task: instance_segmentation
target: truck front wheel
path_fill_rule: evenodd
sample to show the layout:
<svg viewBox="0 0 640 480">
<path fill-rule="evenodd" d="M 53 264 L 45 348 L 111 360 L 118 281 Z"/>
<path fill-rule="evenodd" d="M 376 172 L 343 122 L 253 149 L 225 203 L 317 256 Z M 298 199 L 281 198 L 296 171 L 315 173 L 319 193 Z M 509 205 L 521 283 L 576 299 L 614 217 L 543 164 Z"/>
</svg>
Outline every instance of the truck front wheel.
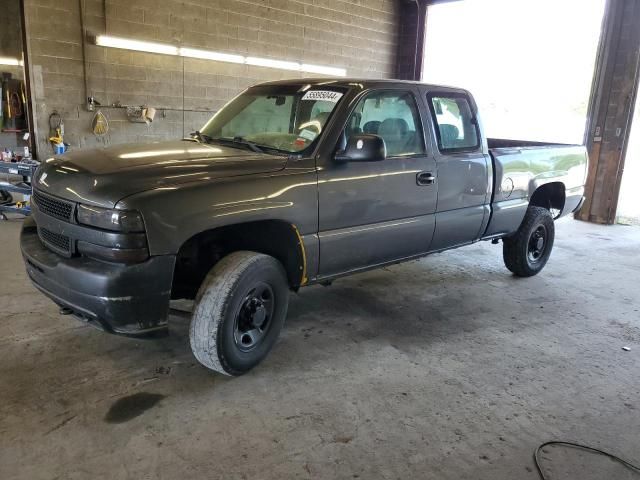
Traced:
<svg viewBox="0 0 640 480">
<path fill-rule="evenodd" d="M 245 373 L 263 360 L 276 342 L 287 313 L 289 292 L 286 273 L 279 261 L 267 255 L 248 251 L 238 251 L 230 254 L 222 259 L 212 268 L 199 289 L 190 327 L 190 344 L 194 355 L 201 364 L 210 369 L 228 375 L 236 376 Z"/>
<path fill-rule="evenodd" d="M 511 236 L 503 238 L 503 257 L 506 267 L 517 276 L 528 277 L 535 275 L 541 271 L 547 263 L 553 247 L 555 233 L 553 217 L 547 208 L 529 206 L 524 219 L 517 232 Z"/>
</svg>

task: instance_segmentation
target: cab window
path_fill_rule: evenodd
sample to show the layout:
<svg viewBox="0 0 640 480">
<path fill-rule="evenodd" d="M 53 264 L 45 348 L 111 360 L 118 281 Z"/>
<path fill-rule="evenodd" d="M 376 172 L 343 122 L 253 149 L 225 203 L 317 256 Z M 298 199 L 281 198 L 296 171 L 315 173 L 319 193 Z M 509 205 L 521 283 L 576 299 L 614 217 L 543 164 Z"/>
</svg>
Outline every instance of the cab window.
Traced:
<svg viewBox="0 0 640 480">
<path fill-rule="evenodd" d="M 470 104 L 467 98 L 463 95 L 430 95 L 429 99 L 436 128 L 439 150 L 449 152 L 476 150 L 479 146 L 479 138 L 477 124 Z"/>
<path fill-rule="evenodd" d="M 425 153 L 423 133 L 414 96 L 410 92 L 384 91 L 369 94 L 358 103 L 348 122 L 346 134 L 347 140 L 350 135 L 363 133 L 378 135 L 384 139 L 388 156 L 407 156 Z"/>
</svg>

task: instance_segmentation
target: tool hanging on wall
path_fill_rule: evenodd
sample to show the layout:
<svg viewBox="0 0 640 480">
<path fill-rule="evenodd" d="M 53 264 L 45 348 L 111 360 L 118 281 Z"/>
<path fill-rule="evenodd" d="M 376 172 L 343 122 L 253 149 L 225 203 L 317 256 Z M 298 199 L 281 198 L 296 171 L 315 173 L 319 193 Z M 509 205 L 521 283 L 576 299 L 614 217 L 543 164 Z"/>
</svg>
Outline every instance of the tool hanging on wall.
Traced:
<svg viewBox="0 0 640 480">
<path fill-rule="evenodd" d="M 50 114 L 49 118 L 50 136 L 54 135 L 59 128 L 61 135 L 64 135 L 64 126 L 62 118 L 58 112 L 55 110 Z"/>
<path fill-rule="evenodd" d="M 109 130 L 109 125 L 108 120 L 104 114 L 99 109 L 95 114 L 92 121 L 92 130 L 95 135 L 101 137 L 107 134 Z"/>
<path fill-rule="evenodd" d="M 143 105 L 144 106 L 126 106 L 126 114 L 129 121 L 136 123 L 145 123 L 148 125 L 152 122 L 154 118 L 156 113 L 156 109 L 152 107 L 148 107 Z"/>
<path fill-rule="evenodd" d="M 96 106 L 101 106 L 101 103 L 94 98 L 96 97 L 90 96 L 88 97 L 87 98 L 87 110 L 90 111 L 94 111 Z"/>
<path fill-rule="evenodd" d="M 50 128 L 49 137 L 49 141 L 52 145 L 55 154 L 61 154 L 65 152 L 68 146 L 64 141 L 64 125 L 62 118 L 58 112 L 54 110 L 49 117 L 49 124 Z"/>
<path fill-rule="evenodd" d="M 22 80 L 12 78 L 10 74 L 2 74 L 2 79 L 0 82 L 1 99 L 0 118 L 2 125 L 2 129 L 17 131 L 26 130 L 27 126 L 25 111 L 26 97 Z"/>
</svg>

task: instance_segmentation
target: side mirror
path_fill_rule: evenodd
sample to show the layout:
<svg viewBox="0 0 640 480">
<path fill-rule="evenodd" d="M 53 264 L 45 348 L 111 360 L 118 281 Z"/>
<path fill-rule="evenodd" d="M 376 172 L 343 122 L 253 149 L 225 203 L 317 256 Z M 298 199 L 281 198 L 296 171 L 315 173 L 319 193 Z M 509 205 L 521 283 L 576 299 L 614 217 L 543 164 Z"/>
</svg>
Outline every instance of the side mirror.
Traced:
<svg viewBox="0 0 640 480">
<path fill-rule="evenodd" d="M 381 161 L 386 159 L 387 155 L 386 145 L 383 138 L 377 135 L 369 134 L 357 134 L 351 136 L 348 141 L 347 145 L 345 149 L 336 153 L 335 158 L 336 162 L 358 162 Z"/>
</svg>

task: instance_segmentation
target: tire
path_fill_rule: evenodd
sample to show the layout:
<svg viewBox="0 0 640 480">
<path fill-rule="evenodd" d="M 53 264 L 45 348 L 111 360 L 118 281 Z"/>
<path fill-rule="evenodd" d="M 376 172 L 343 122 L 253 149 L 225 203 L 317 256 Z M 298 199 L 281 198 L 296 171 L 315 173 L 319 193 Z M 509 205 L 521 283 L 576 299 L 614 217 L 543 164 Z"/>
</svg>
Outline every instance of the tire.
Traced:
<svg viewBox="0 0 640 480">
<path fill-rule="evenodd" d="M 203 282 L 197 295 L 190 326 L 190 343 L 193 354 L 203 366 L 220 373 L 233 376 L 244 374 L 262 361 L 275 344 L 287 314 L 289 289 L 286 273 L 280 262 L 271 256 L 249 251 L 238 251 L 230 254 L 219 261 L 211 270 Z"/>
<path fill-rule="evenodd" d="M 528 277 L 538 274 L 545 266 L 550 256 L 553 246 L 555 236 L 554 221 L 550 212 L 546 208 L 530 206 L 525 215 L 524 219 L 517 232 L 511 236 L 503 238 L 503 257 L 506 267 L 517 276 Z"/>
</svg>

